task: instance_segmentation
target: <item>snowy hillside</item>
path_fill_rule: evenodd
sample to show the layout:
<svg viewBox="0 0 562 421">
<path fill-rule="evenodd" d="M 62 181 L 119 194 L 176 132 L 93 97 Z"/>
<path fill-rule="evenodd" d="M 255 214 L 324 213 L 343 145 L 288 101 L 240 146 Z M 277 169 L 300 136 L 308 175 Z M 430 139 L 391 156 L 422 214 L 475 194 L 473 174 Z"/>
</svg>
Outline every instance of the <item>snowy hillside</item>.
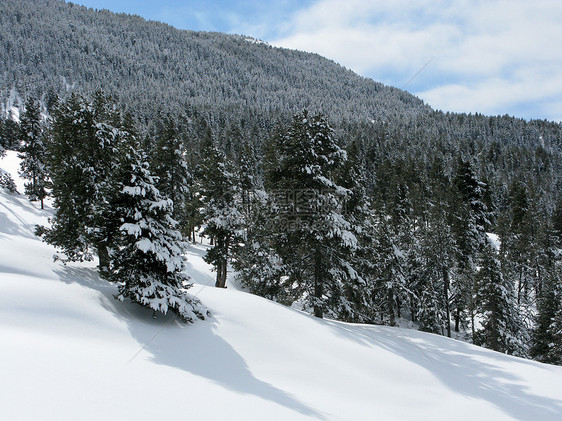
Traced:
<svg viewBox="0 0 562 421">
<path fill-rule="evenodd" d="M 232 288 L 226 290 L 213 288 L 214 276 L 203 261 L 204 246 L 193 247 L 189 254 L 189 269 L 196 284 L 192 290 L 214 314 L 208 320 L 189 325 L 179 324 L 172 315 L 153 319 L 151 311 L 113 299 L 117 288 L 99 278 L 93 264 L 64 265 L 53 262 L 54 249 L 33 236 L 34 224 L 46 224 L 50 209 L 43 211 L 24 197 L 0 190 L 0 418 L 8 420 L 159 419 L 228 420 L 421 420 L 461 419 L 466 420 L 562 420 L 562 368 L 507 356 L 435 335 L 396 328 L 347 324 L 321 320 Z M 0 166 L 15 176 L 17 171 L 16 153 L 9 153 Z"/>
</svg>

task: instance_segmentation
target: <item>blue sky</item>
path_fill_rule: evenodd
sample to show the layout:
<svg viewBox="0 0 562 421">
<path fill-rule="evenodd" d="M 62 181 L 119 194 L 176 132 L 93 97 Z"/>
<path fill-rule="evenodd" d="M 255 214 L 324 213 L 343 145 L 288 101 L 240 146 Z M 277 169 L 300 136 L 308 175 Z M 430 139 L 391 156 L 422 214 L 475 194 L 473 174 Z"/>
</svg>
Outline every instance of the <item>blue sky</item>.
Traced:
<svg viewBox="0 0 562 421">
<path fill-rule="evenodd" d="M 166 22 L 178 28 L 242 34 L 261 39 L 273 45 L 318 53 L 366 77 L 410 91 L 438 110 L 479 113 L 491 115 L 509 114 L 524 118 L 534 118 L 562 121 L 562 3 L 555 0 L 382 0 L 241 0 L 237 1 L 207 0 L 78 0 L 74 2 L 95 8 L 137 14 L 148 19 Z"/>
</svg>

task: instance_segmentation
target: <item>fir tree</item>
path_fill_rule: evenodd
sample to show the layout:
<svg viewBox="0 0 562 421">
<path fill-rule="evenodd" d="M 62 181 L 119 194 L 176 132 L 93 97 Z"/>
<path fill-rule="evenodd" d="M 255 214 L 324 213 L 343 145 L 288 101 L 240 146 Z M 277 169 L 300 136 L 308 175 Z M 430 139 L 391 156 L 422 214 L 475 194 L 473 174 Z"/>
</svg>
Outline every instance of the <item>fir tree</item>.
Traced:
<svg viewBox="0 0 562 421">
<path fill-rule="evenodd" d="M 559 277 L 553 276 L 549 276 L 540 295 L 537 299 L 537 314 L 535 327 L 532 332 L 530 353 L 531 357 L 543 362 L 562 365 L 562 326 L 560 317 L 562 314 L 562 281 Z"/>
<path fill-rule="evenodd" d="M 487 222 L 486 208 L 482 201 L 483 185 L 477 178 L 472 165 L 469 161 L 465 161 L 459 158 L 453 184 L 452 195 L 450 199 L 450 218 L 452 230 L 455 239 L 457 256 L 456 257 L 458 268 L 457 275 L 451 285 L 451 303 L 453 308 L 455 323 L 455 332 L 459 332 L 461 325 L 466 323 L 467 313 L 473 306 L 472 300 L 476 276 L 479 252 L 487 242 L 485 229 Z"/>
<path fill-rule="evenodd" d="M 4 130 L 4 119 L 0 119 L 0 158 L 4 157 L 6 153 L 7 144 L 7 140 L 5 139 Z"/>
<path fill-rule="evenodd" d="M 10 174 L 6 171 L 0 168 L 0 187 L 5 188 L 9 191 L 13 193 L 18 193 L 17 191 L 17 187 L 13 179 Z"/>
<path fill-rule="evenodd" d="M 184 145 L 180 137 L 179 129 L 175 121 L 171 116 L 167 116 L 163 121 L 161 126 L 157 132 L 151 159 L 151 163 L 152 173 L 158 178 L 157 187 L 165 196 L 171 199 L 174 204 L 174 213 L 173 217 L 178 221 L 183 221 L 185 218 L 185 205 L 188 195 L 188 187 L 191 176 L 187 167 L 186 152 Z"/>
<path fill-rule="evenodd" d="M 520 308 L 528 305 L 531 298 L 529 294 L 531 291 L 533 275 L 529 269 L 533 266 L 532 257 L 533 251 L 536 246 L 533 236 L 533 216 L 531 210 L 531 205 L 528 188 L 522 181 L 515 181 L 510 187 L 508 194 L 507 201 L 508 206 L 506 212 L 503 216 L 505 226 L 502 229 L 503 238 L 501 238 L 504 264 L 503 266 L 505 275 L 511 278 L 517 284 L 517 303 Z"/>
<path fill-rule="evenodd" d="M 541 279 L 541 288 L 537 291 L 535 324 L 532 332 L 530 354 L 533 358 L 543 362 L 562 365 L 562 326 L 561 322 L 562 308 L 562 279 L 561 275 L 562 263 L 562 240 L 559 222 L 561 203 L 558 203 L 550 222 L 542 222 L 541 227 L 542 246 L 539 252 L 540 260 L 537 264 L 537 270 Z"/>
<path fill-rule="evenodd" d="M 106 216 L 108 209 L 107 195 L 110 188 L 109 182 L 114 165 L 115 152 L 119 141 L 119 116 L 102 93 L 98 92 L 91 101 L 81 97 L 73 95 L 55 110 L 53 126 L 53 139 L 48 148 L 48 164 L 53 185 L 52 192 L 54 200 L 55 213 L 51 228 L 42 231 L 47 242 L 59 247 L 69 260 L 91 260 L 91 246 L 97 251 L 101 273 L 107 271 L 110 240 L 107 235 L 114 230 L 109 226 L 116 223 Z"/>
<path fill-rule="evenodd" d="M 357 280 L 360 276 L 351 263 L 351 257 L 357 246 L 357 238 L 353 232 L 354 228 L 345 215 L 344 203 L 349 191 L 335 182 L 335 174 L 346 159 L 346 153 L 336 144 L 332 130 L 322 116 L 310 116 L 306 111 L 295 116 L 291 126 L 275 138 L 277 153 L 270 156 L 271 162 L 267 169 L 266 179 L 273 208 L 269 225 L 274 229 L 272 247 L 283 262 L 283 269 L 277 281 L 285 292 L 291 295 L 293 300 L 303 299 L 306 306 L 319 318 L 326 313 L 336 317 L 343 314 L 352 318 L 353 306 L 349 301 L 345 286 L 353 279 Z"/>
<path fill-rule="evenodd" d="M 185 268 L 184 245 L 180 234 L 176 229 L 177 222 L 172 218 L 173 210 L 173 201 L 163 196 L 156 186 L 158 180 L 150 173 L 147 157 L 133 137 L 128 137 L 121 146 L 119 154 L 119 166 L 113 181 L 112 216 L 121 222 L 111 255 L 110 279 L 121 282 L 118 299 L 122 300 L 126 298 L 164 314 L 170 310 L 176 313 L 183 321 L 193 321 L 199 318 L 204 318 L 206 311 L 199 301 L 186 292 L 191 286 L 186 276 L 182 273 Z"/>
<path fill-rule="evenodd" d="M 44 209 L 44 199 L 47 195 L 48 181 L 48 172 L 46 166 L 46 154 L 48 135 L 48 131 L 46 126 L 41 120 L 40 109 L 39 105 L 34 99 L 30 98 L 26 103 L 25 110 L 21 115 L 20 128 L 20 152 L 21 164 L 20 175 L 25 179 L 29 180 L 25 185 L 25 193 L 32 201 L 39 200 L 41 204 L 41 209 Z"/>
<path fill-rule="evenodd" d="M 226 159 L 214 144 L 210 136 L 203 148 L 203 158 L 200 168 L 201 192 L 201 199 L 203 206 L 202 214 L 204 222 L 203 234 L 211 239 L 213 247 L 208 250 L 205 257 L 205 261 L 213 265 L 217 273 L 215 287 L 226 288 L 228 265 L 233 247 L 235 246 L 240 228 L 242 217 L 237 206 L 235 185 L 233 173 L 228 169 Z"/>
<path fill-rule="evenodd" d="M 516 311 L 514 289 L 509 280 L 503 276 L 500 264 L 491 243 L 482 252 L 482 265 L 477 276 L 477 292 L 476 297 L 478 305 L 477 309 L 482 319 L 482 328 L 476 331 L 474 339 L 475 343 L 493 350 L 524 357 L 527 353 L 526 344 L 527 332 L 519 315 Z"/>
</svg>

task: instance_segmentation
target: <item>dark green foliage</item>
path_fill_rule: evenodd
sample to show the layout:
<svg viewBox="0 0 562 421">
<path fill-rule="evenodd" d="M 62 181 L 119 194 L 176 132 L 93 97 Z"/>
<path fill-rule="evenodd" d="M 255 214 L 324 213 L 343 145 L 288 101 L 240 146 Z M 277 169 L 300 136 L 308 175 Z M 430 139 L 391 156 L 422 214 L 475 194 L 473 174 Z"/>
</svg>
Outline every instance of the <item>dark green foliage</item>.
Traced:
<svg viewBox="0 0 562 421">
<path fill-rule="evenodd" d="M 110 186 L 110 177 L 114 167 L 119 139 L 120 118 L 102 93 L 98 92 L 91 101 L 74 95 L 56 109 L 53 124 L 53 138 L 48 147 L 48 165 L 53 186 L 52 191 L 56 212 L 52 222 L 52 226 L 45 235 L 45 240 L 61 249 L 69 260 L 91 260 L 90 248 L 94 247 L 100 259 L 100 270 L 105 271 L 108 263 L 107 259 L 108 247 L 111 242 L 110 233 L 115 231 L 114 224 L 119 223 L 107 217 L 109 210 L 107 197 Z"/>
<path fill-rule="evenodd" d="M 157 131 L 153 148 L 151 152 L 151 170 L 157 181 L 157 186 L 161 193 L 172 200 L 173 204 L 173 216 L 176 221 L 184 221 L 187 217 L 186 203 L 189 199 L 188 193 L 189 193 L 188 187 L 191 179 L 191 175 L 187 167 L 186 149 L 181 137 L 180 130 L 173 117 L 169 115 L 163 118 Z"/>
<path fill-rule="evenodd" d="M 187 289 L 192 285 L 187 283 L 188 277 L 181 272 L 185 269 L 184 244 L 180 234 L 175 228 L 177 224 L 172 218 L 173 202 L 161 193 L 156 186 L 156 180 L 150 173 L 146 155 L 130 133 L 120 146 L 118 168 L 113 175 L 111 204 L 112 212 L 111 217 L 119 220 L 121 224 L 114 236 L 114 242 L 110 258 L 109 279 L 120 283 L 118 299 L 122 300 L 126 298 L 157 311 L 166 313 L 170 310 L 174 312 L 184 321 L 192 321 L 205 316 L 205 310 L 197 299 L 187 294 Z"/>
<path fill-rule="evenodd" d="M 13 193 L 17 193 L 17 187 L 13 179 L 8 172 L 7 172 L 0 168 L 0 187 L 4 188 Z"/>
<path fill-rule="evenodd" d="M 354 319 L 358 311 L 351 302 L 360 307 L 361 300 L 358 296 L 367 292 L 357 290 L 362 281 L 353 264 L 353 253 L 357 247 L 357 238 L 354 233 L 353 219 L 345 212 L 345 203 L 351 192 L 336 183 L 336 177 L 346 159 L 346 154 L 335 142 L 333 131 L 322 116 L 311 116 L 306 111 L 294 116 L 292 124 L 273 138 L 265 166 L 269 211 L 263 210 L 257 217 L 268 232 L 257 229 L 248 229 L 244 252 L 240 257 L 248 264 L 254 264 L 255 271 L 242 271 L 243 282 L 250 285 L 251 290 L 265 294 L 284 302 L 302 301 L 304 305 L 318 317 L 328 314 L 346 319 Z"/>
<path fill-rule="evenodd" d="M 509 279 L 503 277 L 499 261 L 494 250 L 490 244 L 483 250 L 482 267 L 479 271 L 476 279 L 477 285 L 477 310 L 482 318 L 482 328 L 476 331 L 474 339 L 475 343 L 500 352 L 523 356 L 527 354 L 526 347 L 528 340 L 524 326 L 515 306 L 516 299 L 513 285 Z"/>
<path fill-rule="evenodd" d="M 232 249 L 236 244 L 242 216 L 239 209 L 238 195 L 236 191 L 234 174 L 227 166 L 228 164 L 224 155 L 214 144 L 211 136 L 208 136 L 203 146 L 202 155 L 202 161 L 199 169 L 200 189 L 202 208 L 202 218 L 205 223 L 203 233 L 213 241 L 213 247 L 206 252 L 205 261 L 213 265 L 217 273 L 215 286 L 225 288 L 229 261 Z"/>
<path fill-rule="evenodd" d="M 204 317 L 206 311 L 196 299 L 188 294 L 188 278 L 181 272 L 185 269 L 184 244 L 180 234 L 176 229 L 177 223 L 173 218 L 173 201 L 157 188 L 158 179 L 150 173 L 147 155 L 140 144 L 130 116 L 123 117 L 100 91 L 90 100 L 73 95 L 54 110 L 53 140 L 49 145 L 49 167 L 52 180 L 55 214 L 50 228 L 39 227 L 37 231 L 48 242 L 61 249 L 69 260 L 92 259 L 91 248 L 95 249 L 99 258 L 100 274 L 105 278 L 120 284 L 118 298 L 122 300 L 126 298 L 160 312 L 174 311 L 182 320 L 189 321 Z M 164 177 L 172 174 L 164 167 L 170 163 L 166 162 L 159 167 Z M 165 152 L 170 142 L 167 137 L 161 150 Z"/>
<path fill-rule="evenodd" d="M 20 134 L 20 129 L 18 123 L 11 119 L 0 119 L 0 158 L 6 150 L 17 150 L 19 146 Z"/>
<path fill-rule="evenodd" d="M 536 325 L 532 333 L 532 337 L 530 355 L 534 358 L 543 362 L 562 365 L 562 344 L 560 341 L 562 338 L 562 279 L 553 277 L 547 280 L 537 300 L 537 312 Z"/>
<path fill-rule="evenodd" d="M 49 134 L 47 129 L 47 125 L 41 121 L 39 104 L 34 99 L 30 98 L 26 103 L 26 107 L 25 112 L 21 115 L 20 128 L 20 151 L 21 165 L 20 175 L 25 179 L 30 180 L 25 185 L 25 194 L 33 201 L 40 200 L 42 210 L 44 206 L 44 199 L 47 195 L 47 189 L 50 184 L 48 178 L 48 172 L 46 164 L 47 156 L 48 138 Z"/>
</svg>

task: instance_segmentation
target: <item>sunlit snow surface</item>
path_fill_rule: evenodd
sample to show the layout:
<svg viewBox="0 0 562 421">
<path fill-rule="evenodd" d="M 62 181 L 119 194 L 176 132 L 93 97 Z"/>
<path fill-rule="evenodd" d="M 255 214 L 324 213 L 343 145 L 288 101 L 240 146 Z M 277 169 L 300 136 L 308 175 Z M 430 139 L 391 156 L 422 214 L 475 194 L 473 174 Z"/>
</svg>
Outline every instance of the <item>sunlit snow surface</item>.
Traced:
<svg viewBox="0 0 562 421">
<path fill-rule="evenodd" d="M 226 290 L 213 288 L 214 275 L 203 260 L 205 245 L 192 246 L 188 254 L 189 272 L 195 284 L 191 290 L 213 311 L 211 319 L 182 326 L 172 315 L 153 318 L 151 311 L 113 299 L 117 287 L 99 279 L 93 263 L 64 265 L 52 261 L 54 250 L 33 236 L 34 224 L 46 224 L 52 209 L 40 210 L 37 204 L 3 190 L 0 194 L 0 420 L 151 420 L 174 419 L 211 420 L 506 420 L 562 420 L 562 368 L 506 356 L 458 341 L 405 329 L 338 323 L 318 319 L 249 294 L 232 285 Z M 10 152 L 0 166 L 17 176 L 17 154 Z"/>
</svg>

